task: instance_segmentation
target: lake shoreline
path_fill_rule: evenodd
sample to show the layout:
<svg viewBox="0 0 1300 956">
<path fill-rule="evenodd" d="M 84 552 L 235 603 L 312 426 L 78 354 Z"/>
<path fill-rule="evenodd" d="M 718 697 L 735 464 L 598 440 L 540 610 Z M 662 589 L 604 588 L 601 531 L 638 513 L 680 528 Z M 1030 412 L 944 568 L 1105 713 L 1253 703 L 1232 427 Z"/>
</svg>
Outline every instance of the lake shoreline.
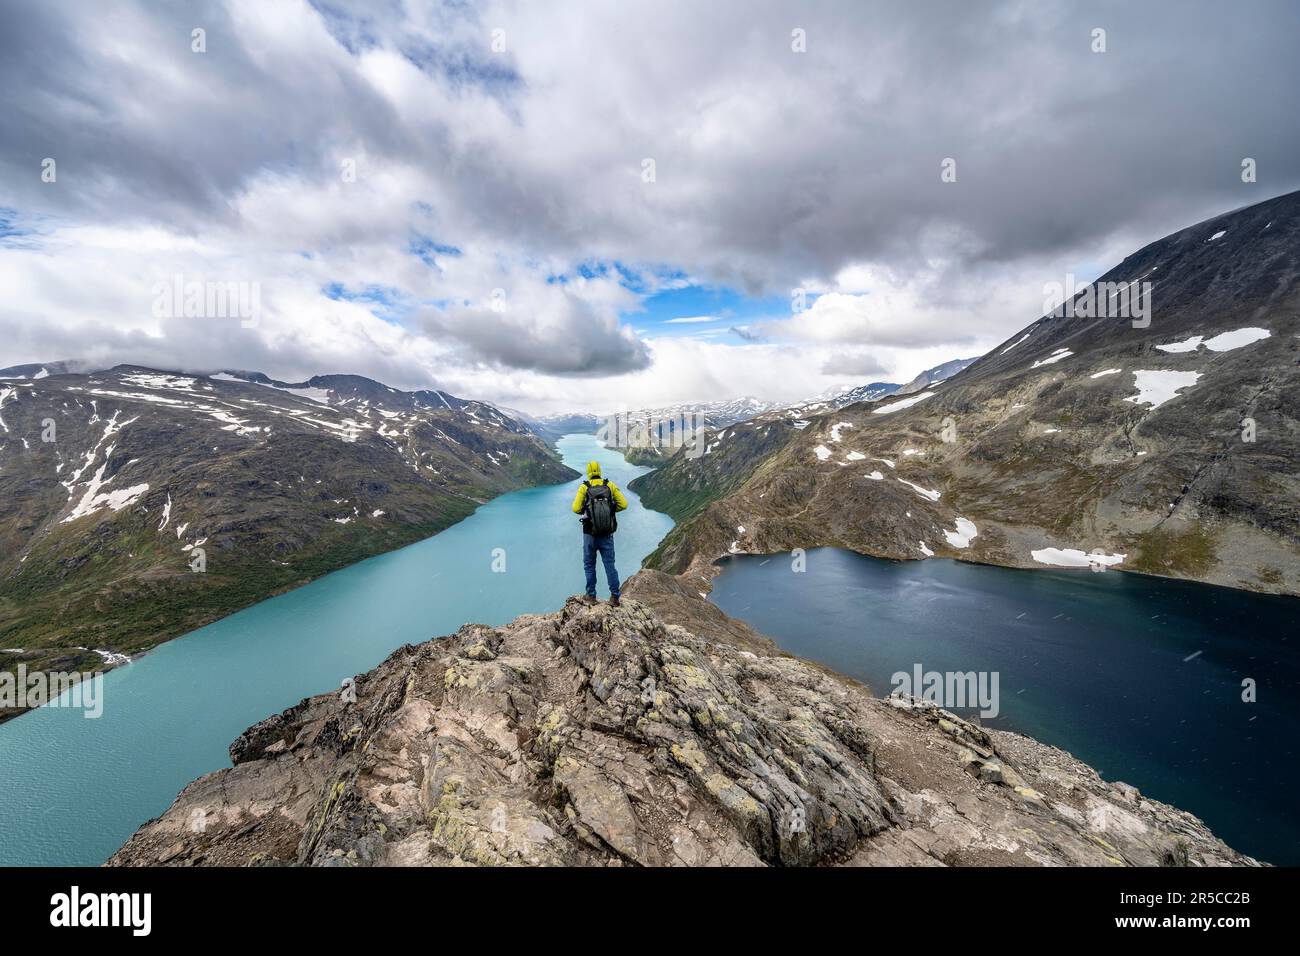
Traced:
<svg viewBox="0 0 1300 956">
<path fill-rule="evenodd" d="M 120 653 L 128 654 L 130 660 L 107 668 L 94 669 L 93 673 L 105 675 L 137 662 L 156 649 L 195 631 L 219 622 L 267 600 L 289 594 L 333 574 L 374 559 L 417 545 L 434 537 L 470 518 L 482 507 L 504 494 L 510 494 L 514 491 L 504 491 L 493 497 L 482 501 L 461 496 L 464 500 L 476 502 L 473 510 L 436 530 L 386 548 L 375 550 L 336 566 L 327 566 L 287 585 L 277 587 L 251 599 L 246 603 L 209 615 L 199 615 L 187 622 L 161 632 L 165 635 L 156 639 L 151 635 L 143 639 L 148 642 L 138 649 Z M 0 727 L 39 708 L 14 709 L 0 709 Z M 61 651 L 59 647 L 47 648 L 24 648 L 27 653 L 46 650 Z M 552 484 L 529 486 L 527 488 L 543 488 L 568 482 L 557 482 Z"/>
</svg>

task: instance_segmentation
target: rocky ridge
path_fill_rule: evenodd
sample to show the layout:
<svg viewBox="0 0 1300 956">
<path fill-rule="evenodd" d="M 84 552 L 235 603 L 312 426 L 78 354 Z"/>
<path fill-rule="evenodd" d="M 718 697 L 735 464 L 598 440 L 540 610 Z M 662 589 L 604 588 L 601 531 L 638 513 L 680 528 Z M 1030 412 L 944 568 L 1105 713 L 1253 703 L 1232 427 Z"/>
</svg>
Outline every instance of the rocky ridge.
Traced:
<svg viewBox="0 0 1300 956">
<path fill-rule="evenodd" d="M 630 581 L 622 608 L 569 601 L 559 613 L 522 616 L 503 628 L 467 624 L 452 636 L 402 648 L 356 682 L 355 703 L 334 692 L 311 698 L 248 729 L 230 748 L 234 765 L 189 784 L 166 813 L 143 826 L 111 859 L 108 865 L 595 865 L 1254 865 L 1223 844 L 1195 817 L 1099 776 L 1068 754 L 1012 733 L 989 731 L 915 699 L 877 699 L 862 685 L 785 654 L 663 574 L 643 570 Z"/>
</svg>

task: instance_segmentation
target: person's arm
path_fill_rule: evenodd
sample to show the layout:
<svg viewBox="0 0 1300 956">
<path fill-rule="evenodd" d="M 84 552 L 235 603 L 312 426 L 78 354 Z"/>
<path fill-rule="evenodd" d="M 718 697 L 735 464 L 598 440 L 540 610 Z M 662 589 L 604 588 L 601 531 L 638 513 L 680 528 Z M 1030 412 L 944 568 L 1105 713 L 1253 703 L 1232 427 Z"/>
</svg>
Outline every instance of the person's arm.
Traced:
<svg viewBox="0 0 1300 956">
<path fill-rule="evenodd" d="M 580 514 L 584 511 L 587 489 L 586 483 L 580 485 L 574 499 L 572 510 L 575 514 Z"/>
<path fill-rule="evenodd" d="M 613 482 L 607 481 L 613 498 L 615 503 L 615 512 L 625 510 L 628 506 L 628 502 L 620 490 Z"/>
</svg>

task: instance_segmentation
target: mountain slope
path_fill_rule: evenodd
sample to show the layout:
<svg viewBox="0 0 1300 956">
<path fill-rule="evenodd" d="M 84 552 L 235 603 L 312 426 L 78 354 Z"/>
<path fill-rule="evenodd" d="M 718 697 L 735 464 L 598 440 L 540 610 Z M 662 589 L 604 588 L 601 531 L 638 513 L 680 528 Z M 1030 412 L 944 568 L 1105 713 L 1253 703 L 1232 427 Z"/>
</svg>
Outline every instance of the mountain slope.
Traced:
<svg viewBox="0 0 1300 956">
<path fill-rule="evenodd" d="M 943 384 L 911 395 L 816 416 L 785 445 L 736 464 L 744 482 L 723 491 L 672 532 L 651 561 L 675 572 L 735 549 L 762 553 L 831 544 L 892 558 L 924 558 L 930 553 L 1011 566 L 1115 567 L 1267 591 L 1300 593 L 1300 236 L 1300 192 L 1217 217 L 1150 244 L 1101 277 L 1099 283 L 1153 282 L 1153 315 L 1144 329 L 1127 319 L 1048 314 Z M 662 506 L 665 490 L 689 484 L 706 465 L 682 457 L 633 485 L 651 507 Z"/>
<path fill-rule="evenodd" d="M 357 682 L 356 702 L 343 702 L 337 692 L 311 698 L 248 729 L 230 748 L 234 766 L 192 782 L 162 817 L 143 825 L 108 865 L 666 865 L 1250 865 L 1256 862 L 1222 845 L 1195 816 L 1143 797 L 1129 785 L 1106 782 L 1070 755 L 1012 733 L 986 730 L 911 698 L 878 700 L 860 685 L 788 656 L 656 572 L 642 572 L 629 581 L 629 598 L 620 609 L 570 600 L 559 614 L 522 616 L 503 628 L 466 624 L 456 635 L 401 649 Z M 665 624 L 653 607 L 667 601 L 687 626 Z"/>
<path fill-rule="evenodd" d="M 257 374 L 222 373 L 206 378 L 119 365 L 109 371 L 0 381 L 0 649 L 0 669 L 25 662 L 29 669 L 86 670 L 115 654 L 133 653 L 329 571 L 431 535 L 471 513 L 478 503 L 505 491 L 574 477 L 535 436 L 491 406 L 434 392 L 405 393 L 357 376 L 320 376 L 299 384 L 278 383 Z M 203 571 L 193 570 L 201 550 Z"/>
</svg>

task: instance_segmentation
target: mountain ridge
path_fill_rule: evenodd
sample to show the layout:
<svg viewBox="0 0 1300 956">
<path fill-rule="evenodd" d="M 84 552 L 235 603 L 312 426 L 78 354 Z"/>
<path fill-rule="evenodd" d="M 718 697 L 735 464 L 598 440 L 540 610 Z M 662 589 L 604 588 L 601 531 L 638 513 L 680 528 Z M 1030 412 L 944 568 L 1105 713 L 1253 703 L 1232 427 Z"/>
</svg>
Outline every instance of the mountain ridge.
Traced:
<svg viewBox="0 0 1300 956">
<path fill-rule="evenodd" d="M 649 563 L 677 573 L 735 551 L 764 553 L 829 544 L 894 559 L 924 559 L 934 555 L 1019 567 L 1117 568 L 1286 594 L 1300 594 L 1300 371 L 1300 192 L 1200 222 L 1145 246 L 1078 292 L 1077 301 L 1110 287 L 1150 281 L 1154 305 L 1147 327 L 1123 318 L 1049 312 L 945 382 L 904 398 L 809 415 L 800 428 L 759 446 L 746 436 L 762 419 L 734 430 L 701 459 L 678 458 L 632 484 L 646 503 L 680 521 Z"/>
</svg>

